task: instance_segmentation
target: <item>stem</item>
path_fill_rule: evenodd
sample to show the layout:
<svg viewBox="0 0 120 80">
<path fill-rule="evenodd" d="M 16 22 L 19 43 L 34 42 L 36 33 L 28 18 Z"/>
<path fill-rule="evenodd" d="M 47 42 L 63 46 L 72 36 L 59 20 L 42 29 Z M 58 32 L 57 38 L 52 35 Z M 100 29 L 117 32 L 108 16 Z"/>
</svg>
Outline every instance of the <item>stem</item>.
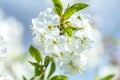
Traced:
<svg viewBox="0 0 120 80">
<path fill-rule="evenodd" d="M 60 18 L 60 27 L 63 28 L 65 27 L 64 24 L 63 14 Z"/>
<path fill-rule="evenodd" d="M 65 34 L 63 33 L 63 29 L 65 28 L 63 16 L 63 14 L 60 18 L 60 27 L 59 25 L 60 31 L 60 35 L 61 35 Z"/>
<path fill-rule="evenodd" d="M 44 75 L 40 77 L 40 80 L 44 80 Z"/>
<path fill-rule="evenodd" d="M 45 73 L 44 71 L 41 75 L 39 80 L 44 80 L 44 73 Z"/>
</svg>

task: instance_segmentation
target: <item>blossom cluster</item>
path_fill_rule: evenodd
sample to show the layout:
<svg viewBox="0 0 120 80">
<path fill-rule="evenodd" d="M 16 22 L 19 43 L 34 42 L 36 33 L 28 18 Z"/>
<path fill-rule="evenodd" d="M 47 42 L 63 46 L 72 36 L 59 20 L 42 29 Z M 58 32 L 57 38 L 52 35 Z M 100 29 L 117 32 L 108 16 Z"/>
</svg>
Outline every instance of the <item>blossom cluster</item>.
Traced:
<svg viewBox="0 0 120 80">
<path fill-rule="evenodd" d="M 69 24 L 75 27 L 80 29 L 78 30 L 73 31 L 73 33 L 71 37 L 65 34 L 61 34 L 61 31 L 59 27 L 60 23 L 59 17 L 55 14 L 54 14 L 52 9 L 50 8 L 49 7 L 46 11 L 42 12 L 40 12 L 39 16 L 36 18 L 32 19 L 32 27 L 33 39 L 33 43 L 38 46 L 43 56 L 49 56 L 55 59 L 56 63 L 59 67 L 62 70 L 66 73 L 70 74 L 74 74 L 81 73 L 85 68 L 86 63 L 87 61 L 87 57 L 83 54 L 87 51 L 90 50 L 94 42 L 94 41 L 91 36 L 92 32 L 92 29 L 89 23 L 89 16 L 87 15 L 83 15 L 79 12 L 78 12 L 73 15 L 67 20 L 64 22 L 69 25 Z"/>
</svg>

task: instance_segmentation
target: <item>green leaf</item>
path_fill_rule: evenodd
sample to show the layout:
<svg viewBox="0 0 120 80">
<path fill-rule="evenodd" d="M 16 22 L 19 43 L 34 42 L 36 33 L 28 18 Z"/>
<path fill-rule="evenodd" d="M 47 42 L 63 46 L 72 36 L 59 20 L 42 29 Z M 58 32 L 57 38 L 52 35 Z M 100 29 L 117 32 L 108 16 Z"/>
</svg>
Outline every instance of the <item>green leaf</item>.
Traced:
<svg viewBox="0 0 120 80">
<path fill-rule="evenodd" d="M 55 76 L 54 76 L 49 80 L 67 80 L 69 79 L 65 76 L 59 75 Z"/>
<path fill-rule="evenodd" d="M 64 20 L 66 20 L 72 16 L 72 15 L 80 10 L 84 9 L 84 8 L 88 7 L 88 5 L 84 3 L 77 3 L 75 4 L 70 7 L 66 9 L 63 15 L 64 16 Z"/>
<path fill-rule="evenodd" d="M 72 29 L 68 27 L 64 29 L 64 32 L 70 37 L 72 37 Z"/>
<path fill-rule="evenodd" d="M 84 29 L 83 28 L 71 27 L 73 31 L 76 31 Z"/>
<path fill-rule="evenodd" d="M 34 77 L 33 77 L 29 80 L 34 80 L 36 78 Z"/>
<path fill-rule="evenodd" d="M 23 78 L 22 76 L 23 80 L 27 80 L 27 79 L 24 75 Z"/>
<path fill-rule="evenodd" d="M 44 66 L 43 65 L 39 65 L 39 63 L 29 61 L 29 63 L 35 67 L 34 72 L 35 76 L 39 76 L 41 73 L 42 75 L 43 69 Z M 34 78 L 34 77 L 33 76 L 33 78 Z"/>
<path fill-rule="evenodd" d="M 58 16 L 61 16 L 62 12 L 60 9 L 61 8 L 56 7 L 55 6 L 54 11 Z"/>
<path fill-rule="evenodd" d="M 43 61 L 42 60 L 42 59 L 40 51 L 36 48 L 32 46 L 30 46 L 29 51 L 31 55 L 38 63 Z"/>
<path fill-rule="evenodd" d="M 47 67 L 49 63 L 54 59 L 50 58 L 52 57 L 46 56 L 44 62 L 44 66 Z"/>
<path fill-rule="evenodd" d="M 54 9 L 55 13 L 59 16 L 61 16 L 63 8 L 63 6 L 60 0 L 52 0 L 53 3 L 55 8 Z"/>
<path fill-rule="evenodd" d="M 36 76 L 31 79 L 29 80 L 41 80 L 40 77 L 42 76 Z"/>
<path fill-rule="evenodd" d="M 102 80 L 110 80 L 116 75 L 112 74 L 110 75 L 109 75 L 103 78 Z"/>
<path fill-rule="evenodd" d="M 54 61 L 53 60 L 50 67 L 50 71 L 49 74 L 47 78 L 48 78 L 55 72 L 56 66 Z"/>
<path fill-rule="evenodd" d="M 35 76 L 41 76 L 39 75 L 43 72 L 42 71 L 39 67 L 35 67 L 34 72 Z"/>
<path fill-rule="evenodd" d="M 68 28 L 72 29 L 74 31 L 83 30 L 83 28 L 74 27 L 71 23 L 71 22 L 68 21 L 66 22 L 65 23 L 67 27 Z"/>
<path fill-rule="evenodd" d="M 39 63 L 28 61 L 31 65 L 35 67 L 39 67 L 40 66 Z"/>
<path fill-rule="evenodd" d="M 73 30 L 74 31 L 83 30 L 83 28 L 71 27 L 67 27 Z"/>
</svg>

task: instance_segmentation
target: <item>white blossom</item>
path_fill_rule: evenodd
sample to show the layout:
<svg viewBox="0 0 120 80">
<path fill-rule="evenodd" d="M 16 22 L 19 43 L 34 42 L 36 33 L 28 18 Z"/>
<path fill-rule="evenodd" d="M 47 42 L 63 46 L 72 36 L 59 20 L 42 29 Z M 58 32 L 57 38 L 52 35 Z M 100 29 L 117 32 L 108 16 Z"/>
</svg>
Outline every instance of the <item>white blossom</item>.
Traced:
<svg viewBox="0 0 120 80">
<path fill-rule="evenodd" d="M 9 75 L 5 76 L 1 75 L 0 76 L 0 80 L 15 80 Z"/>
<path fill-rule="evenodd" d="M 78 13 L 73 15 L 73 16 L 69 18 L 66 22 L 70 22 L 70 24 L 74 27 L 79 28 L 79 30 L 75 31 L 73 31 L 72 37 L 68 37 L 70 36 L 63 34 L 64 35 L 60 35 L 60 30 L 58 26 L 60 25 L 59 17 L 55 14 L 54 15 L 52 9 L 48 8 L 45 12 L 41 12 L 38 17 L 33 19 L 32 22 L 32 27 L 33 39 L 33 43 L 39 47 L 42 54 L 43 55 L 45 56 L 48 55 L 52 57 L 56 60 L 56 62 L 59 66 L 65 73 L 72 74 L 78 73 L 83 71 L 86 63 L 86 58 L 83 53 L 87 50 L 87 51 L 90 50 L 94 42 L 94 40 L 91 36 L 92 30 L 91 25 L 90 27 L 88 16 L 84 16 Z M 75 53 L 73 54 L 71 56 L 71 53 Z"/>
<path fill-rule="evenodd" d="M 48 8 L 45 12 L 41 12 L 39 16 L 37 16 L 39 17 L 32 20 L 33 25 L 32 30 L 33 34 L 35 37 L 33 39 L 34 43 L 38 45 L 41 49 L 46 49 L 46 51 L 48 46 L 49 48 L 53 46 L 50 45 L 53 45 L 54 46 L 54 48 L 57 43 L 57 39 L 54 37 L 57 37 L 59 34 L 59 29 L 56 27 L 55 26 L 59 24 L 59 18 L 58 18 L 56 14 L 56 16 L 51 14 L 52 13 L 52 9 L 50 8 Z M 50 42 L 49 44 L 47 43 Z"/>
<path fill-rule="evenodd" d="M 60 69 L 64 70 L 65 71 L 63 72 L 69 74 L 67 73 L 71 74 L 75 74 L 80 73 L 85 69 L 85 67 L 87 61 L 87 57 L 83 54 L 78 55 L 73 52 L 71 53 L 63 53 L 62 60 L 61 59 L 62 63 L 62 66 L 61 64 Z"/>
</svg>

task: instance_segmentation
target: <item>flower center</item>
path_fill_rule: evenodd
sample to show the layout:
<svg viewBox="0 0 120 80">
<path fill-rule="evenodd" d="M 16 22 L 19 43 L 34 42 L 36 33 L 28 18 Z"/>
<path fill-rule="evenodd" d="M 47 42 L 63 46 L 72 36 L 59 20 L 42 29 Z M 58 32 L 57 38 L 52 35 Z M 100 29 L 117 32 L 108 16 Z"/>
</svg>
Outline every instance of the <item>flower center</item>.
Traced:
<svg viewBox="0 0 120 80">
<path fill-rule="evenodd" d="M 48 27 L 49 30 L 52 30 L 53 27 L 50 25 Z"/>
<path fill-rule="evenodd" d="M 60 54 L 63 58 L 64 57 L 64 53 L 62 52 L 60 52 Z"/>
<path fill-rule="evenodd" d="M 57 57 L 58 57 L 55 52 L 54 54 L 53 52 L 52 57 L 53 59 Z"/>
<path fill-rule="evenodd" d="M 82 19 L 81 16 L 77 16 L 77 19 L 81 20 Z"/>
<path fill-rule="evenodd" d="M 44 46 L 44 37 L 41 33 L 40 37 L 41 45 Z"/>
<path fill-rule="evenodd" d="M 85 36 L 81 41 L 82 46 L 83 45 L 86 45 L 87 43 L 87 38 Z"/>
<path fill-rule="evenodd" d="M 54 45 L 58 44 L 59 43 L 55 40 L 53 40 L 52 43 Z"/>
<path fill-rule="evenodd" d="M 80 72 L 80 68 L 74 65 L 73 61 L 69 60 L 71 61 L 67 64 L 72 68 L 77 72 Z"/>
<path fill-rule="evenodd" d="M 70 38 L 66 41 L 69 43 L 72 43 L 73 41 L 74 40 Z"/>
</svg>

